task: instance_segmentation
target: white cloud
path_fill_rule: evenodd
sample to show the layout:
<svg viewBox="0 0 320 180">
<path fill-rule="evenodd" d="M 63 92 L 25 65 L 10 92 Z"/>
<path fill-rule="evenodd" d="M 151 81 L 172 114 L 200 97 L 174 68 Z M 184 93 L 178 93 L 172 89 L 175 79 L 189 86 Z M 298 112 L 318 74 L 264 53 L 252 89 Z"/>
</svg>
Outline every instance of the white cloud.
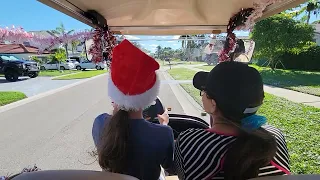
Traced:
<svg viewBox="0 0 320 180">
<path fill-rule="evenodd" d="M 180 35 L 176 35 L 172 37 L 174 38 L 172 39 L 179 39 Z"/>
<path fill-rule="evenodd" d="M 169 43 L 174 43 L 176 41 L 166 41 Z"/>
<path fill-rule="evenodd" d="M 173 46 L 177 46 L 181 45 L 176 43 L 174 44 L 173 45 Z"/>
<path fill-rule="evenodd" d="M 159 45 L 155 44 L 152 44 L 148 46 L 154 47 L 157 47 Z"/>
<path fill-rule="evenodd" d="M 145 46 L 147 45 L 142 43 L 142 44 L 140 45 Z"/>
<path fill-rule="evenodd" d="M 125 35 L 126 39 L 131 40 L 137 40 L 141 38 L 135 36 L 129 35 Z"/>
</svg>

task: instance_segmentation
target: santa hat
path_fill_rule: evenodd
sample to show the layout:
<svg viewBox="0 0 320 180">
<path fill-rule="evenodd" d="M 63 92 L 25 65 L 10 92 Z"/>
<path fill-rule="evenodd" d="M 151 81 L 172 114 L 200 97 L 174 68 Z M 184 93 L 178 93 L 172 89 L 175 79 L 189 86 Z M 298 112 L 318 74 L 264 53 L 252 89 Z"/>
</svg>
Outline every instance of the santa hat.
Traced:
<svg viewBox="0 0 320 180">
<path fill-rule="evenodd" d="M 153 103 L 157 96 L 159 92 L 160 85 L 160 81 L 155 71 L 159 69 L 159 65 L 154 59 L 143 52 L 128 41 L 128 40 L 124 40 L 118 45 L 114 48 L 113 52 L 113 56 L 110 73 L 108 81 L 108 94 L 113 102 L 121 109 L 129 111 L 143 109 L 149 106 Z"/>
</svg>

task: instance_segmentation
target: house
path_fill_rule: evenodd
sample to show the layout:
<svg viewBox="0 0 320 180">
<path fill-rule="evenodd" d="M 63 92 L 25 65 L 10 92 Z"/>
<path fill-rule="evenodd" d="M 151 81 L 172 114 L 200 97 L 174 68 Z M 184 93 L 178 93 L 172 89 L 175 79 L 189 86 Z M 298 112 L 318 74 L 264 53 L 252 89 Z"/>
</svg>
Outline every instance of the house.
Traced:
<svg viewBox="0 0 320 180">
<path fill-rule="evenodd" d="M 318 46 L 320 46 L 320 24 L 315 24 L 314 26 L 315 28 L 314 39 Z"/>
<path fill-rule="evenodd" d="M 17 56 L 18 58 L 27 60 L 30 59 L 31 56 L 38 56 L 38 48 L 24 45 L 25 44 L 0 44 L 0 54 L 9 54 Z M 45 58 L 49 55 L 49 53 L 48 51 L 44 51 L 42 56 L 41 56 L 38 57 L 42 59 Z M 44 57 L 42 58 L 40 57 Z"/>
<path fill-rule="evenodd" d="M 80 55 L 84 49 L 84 45 L 82 41 L 73 51 L 72 53 L 72 43 L 70 43 L 72 42 L 68 43 L 67 50 L 68 48 L 68 53 L 69 57 L 72 56 L 80 56 Z M 35 35 L 44 37 L 48 37 L 52 36 L 53 37 L 58 37 L 55 34 L 48 30 L 44 30 L 40 31 L 29 31 L 29 33 L 33 33 Z M 61 43 L 60 45 L 56 45 L 50 49 L 64 48 L 64 47 Z M 25 45 L 29 46 L 30 44 L 28 42 L 24 42 L 24 46 Z"/>
</svg>

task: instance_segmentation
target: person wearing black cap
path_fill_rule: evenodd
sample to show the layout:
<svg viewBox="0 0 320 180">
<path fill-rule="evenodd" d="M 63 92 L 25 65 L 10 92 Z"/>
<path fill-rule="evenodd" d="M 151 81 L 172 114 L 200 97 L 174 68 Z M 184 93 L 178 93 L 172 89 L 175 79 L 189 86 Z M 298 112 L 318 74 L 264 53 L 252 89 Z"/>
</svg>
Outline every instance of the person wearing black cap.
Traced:
<svg viewBox="0 0 320 180">
<path fill-rule="evenodd" d="M 206 130 L 200 129 L 190 129 L 180 134 L 176 141 L 175 148 L 175 166 L 179 179 L 217 179 L 239 180 L 265 176 L 290 174 L 289 161 L 289 157 L 286 144 L 284 137 L 280 131 L 274 127 L 266 124 L 266 118 L 255 114 L 263 102 L 264 94 L 262 78 L 257 70 L 242 63 L 229 61 L 218 64 L 209 72 L 198 72 L 194 77 L 193 84 L 201 93 L 204 110 L 211 115 L 211 128 Z"/>
</svg>

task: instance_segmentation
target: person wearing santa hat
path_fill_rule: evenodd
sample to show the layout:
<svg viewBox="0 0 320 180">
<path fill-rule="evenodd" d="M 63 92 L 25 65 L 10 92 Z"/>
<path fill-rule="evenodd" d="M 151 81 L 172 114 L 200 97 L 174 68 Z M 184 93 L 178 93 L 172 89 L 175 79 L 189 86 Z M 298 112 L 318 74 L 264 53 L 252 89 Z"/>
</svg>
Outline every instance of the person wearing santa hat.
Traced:
<svg viewBox="0 0 320 180">
<path fill-rule="evenodd" d="M 133 45 L 128 40 L 124 40 L 114 48 L 110 74 L 108 77 L 108 94 L 113 103 L 114 109 L 112 116 L 105 113 L 98 116 L 94 122 L 92 132 L 93 137 L 97 150 L 99 164 L 103 170 L 130 175 L 142 180 L 155 180 L 160 178 L 161 166 L 166 169 L 171 168 L 173 161 L 174 142 L 172 129 L 166 125 L 168 121 L 167 110 L 163 115 L 159 115 L 160 124 L 155 124 L 148 121 L 143 118 L 143 109 L 153 104 L 156 99 L 159 92 L 160 82 L 159 78 L 156 73 L 159 68 L 159 64 L 152 58 Z"/>
</svg>

